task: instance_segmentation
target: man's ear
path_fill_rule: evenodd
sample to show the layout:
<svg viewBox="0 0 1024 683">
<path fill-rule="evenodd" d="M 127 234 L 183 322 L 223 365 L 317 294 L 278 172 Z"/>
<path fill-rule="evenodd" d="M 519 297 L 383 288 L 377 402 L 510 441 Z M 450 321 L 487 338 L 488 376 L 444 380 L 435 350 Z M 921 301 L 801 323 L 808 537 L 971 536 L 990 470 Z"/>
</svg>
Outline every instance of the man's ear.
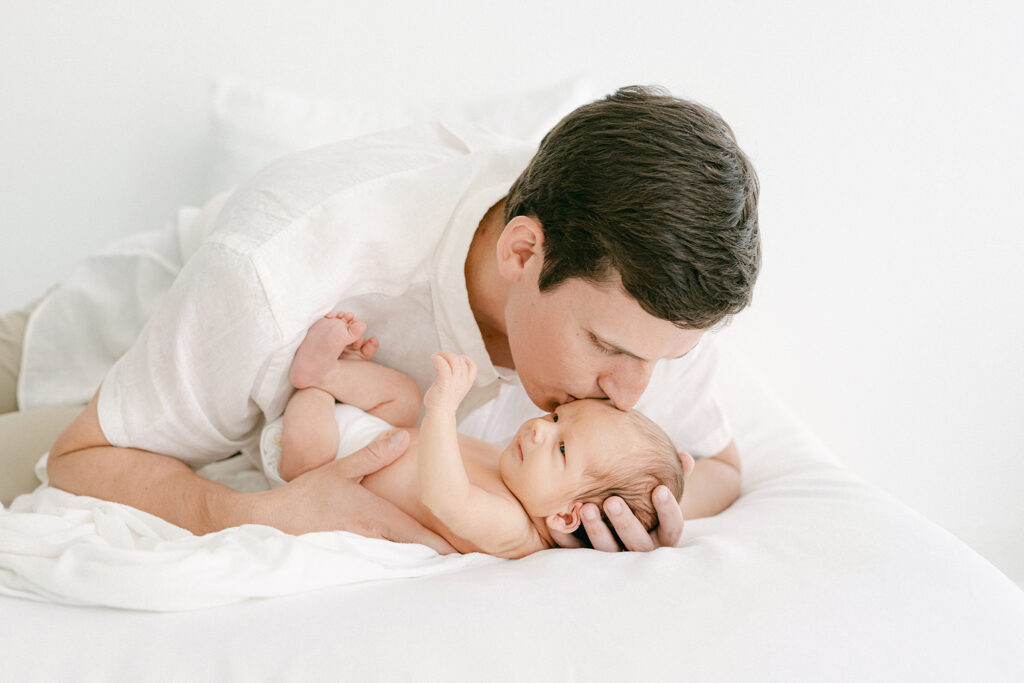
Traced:
<svg viewBox="0 0 1024 683">
<path fill-rule="evenodd" d="M 570 534 L 576 530 L 581 524 L 581 515 L 580 511 L 583 505 L 581 501 L 573 501 L 566 512 L 552 514 L 545 518 L 546 524 L 550 530 Z"/>
<path fill-rule="evenodd" d="M 681 463 L 684 477 L 688 477 L 692 472 L 695 466 L 695 460 L 689 453 L 680 451 L 679 456 Z"/>
<path fill-rule="evenodd" d="M 539 267 L 543 261 L 543 250 L 544 234 L 540 222 L 535 218 L 527 216 L 516 216 L 505 227 L 497 242 L 497 255 L 499 273 L 507 280 L 513 282 L 520 280 L 528 267 L 536 267 L 539 276 Z"/>
</svg>

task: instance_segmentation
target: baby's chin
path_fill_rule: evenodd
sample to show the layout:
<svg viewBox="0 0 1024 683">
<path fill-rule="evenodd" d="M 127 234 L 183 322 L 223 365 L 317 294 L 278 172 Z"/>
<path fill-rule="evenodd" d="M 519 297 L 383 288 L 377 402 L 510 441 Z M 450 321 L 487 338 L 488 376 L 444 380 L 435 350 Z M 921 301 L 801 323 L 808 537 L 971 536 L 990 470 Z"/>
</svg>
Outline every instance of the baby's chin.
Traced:
<svg viewBox="0 0 1024 683">
<path fill-rule="evenodd" d="M 507 479 L 506 472 L 506 466 L 511 466 L 511 460 L 516 458 L 516 440 L 514 437 L 502 450 L 499 455 L 498 466 L 499 474 L 506 487 L 511 491 L 513 490 Z"/>
</svg>

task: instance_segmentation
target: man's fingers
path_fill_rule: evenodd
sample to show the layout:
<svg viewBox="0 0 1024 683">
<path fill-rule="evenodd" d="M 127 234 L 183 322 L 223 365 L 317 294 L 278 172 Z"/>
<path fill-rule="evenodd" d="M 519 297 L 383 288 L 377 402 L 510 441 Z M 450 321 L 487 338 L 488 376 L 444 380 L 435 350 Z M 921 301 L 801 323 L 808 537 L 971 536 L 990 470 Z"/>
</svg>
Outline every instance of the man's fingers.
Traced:
<svg viewBox="0 0 1024 683">
<path fill-rule="evenodd" d="M 653 493 L 653 502 L 659 522 L 656 532 L 656 542 L 659 547 L 676 546 L 679 542 L 682 536 L 684 525 L 684 519 L 680 506 L 666 486 L 658 486 Z"/>
<path fill-rule="evenodd" d="M 409 437 L 408 432 L 401 430 L 392 430 L 381 435 L 364 448 L 337 462 L 337 466 L 346 478 L 358 479 L 377 471 L 390 464 L 403 454 L 409 445 Z"/>
<path fill-rule="evenodd" d="M 647 531 L 624 502 L 619 497 L 611 497 L 604 502 L 604 509 L 618 536 L 627 550 L 636 551 L 649 551 L 654 549 L 654 543 Z"/>
<path fill-rule="evenodd" d="M 360 504 L 361 519 L 366 521 L 351 530 L 362 535 L 405 543 L 417 543 L 426 545 L 440 553 L 449 553 L 455 550 L 438 535 L 430 531 L 390 502 L 361 489 L 364 500 Z M 358 480 L 392 463 L 405 452 L 409 444 L 409 433 L 404 430 L 392 430 L 381 435 L 364 448 L 338 462 L 339 469 L 346 478 Z"/>
<path fill-rule="evenodd" d="M 597 508 L 593 503 L 587 503 L 581 510 L 581 515 L 584 527 L 594 549 L 609 552 L 618 552 L 620 548 L 612 533 L 603 521 Z"/>
<path fill-rule="evenodd" d="M 369 537 L 380 538 L 402 543 L 418 543 L 430 547 L 441 554 L 454 553 L 454 548 L 438 535 L 430 531 L 390 502 L 375 496 L 373 501 L 368 500 L 364 508 L 365 519 L 372 520 L 355 532 Z"/>
<path fill-rule="evenodd" d="M 684 523 L 681 509 L 666 487 L 660 485 L 653 494 L 653 502 L 659 518 L 659 526 L 654 535 L 648 532 L 621 498 L 612 497 L 604 501 L 603 508 L 617 536 L 628 551 L 649 551 L 661 546 L 675 546 L 681 538 Z M 591 505 L 595 518 L 587 520 L 587 505 L 583 509 L 583 522 L 594 549 L 606 551 L 617 551 L 621 549 L 611 532 L 597 513 L 597 508 Z"/>
</svg>

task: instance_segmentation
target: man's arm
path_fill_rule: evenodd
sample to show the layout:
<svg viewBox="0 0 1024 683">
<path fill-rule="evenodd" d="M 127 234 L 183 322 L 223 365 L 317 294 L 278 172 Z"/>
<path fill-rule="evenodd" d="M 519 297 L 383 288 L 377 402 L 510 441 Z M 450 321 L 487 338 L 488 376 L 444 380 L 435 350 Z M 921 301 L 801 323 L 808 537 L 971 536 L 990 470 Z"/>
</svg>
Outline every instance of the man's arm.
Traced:
<svg viewBox="0 0 1024 683">
<path fill-rule="evenodd" d="M 687 478 L 681 502 L 683 517 L 689 519 L 713 516 L 723 511 L 739 498 L 741 482 L 741 465 L 739 452 L 734 440 L 730 441 L 726 448 L 712 458 L 704 458 L 696 462 L 692 474 Z"/>
<path fill-rule="evenodd" d="M 127 504 L 160 517 L 200 535 L 247 523 L 265 524 L 295 534 L 326 530 L 346 530 L 366 536 L 426 544 L 442 553 L 451 550 L 447 543 L 392 505 L 359 485 L 361 478 L 391 463 L 407 449 L 408 435 L 404 430 L 382 437 L 352 456 L 326 465 L 272 491 L 245 494 L 197 476 L 188 466 L 175 458 L 141 450 L 111 446 L 101 430 L 97 415 L 98 392 L 80 416 L 68 427 L 53 446 L 48 462 L 48 475 L 52 486 L 76 493 Z"/>
</svg>

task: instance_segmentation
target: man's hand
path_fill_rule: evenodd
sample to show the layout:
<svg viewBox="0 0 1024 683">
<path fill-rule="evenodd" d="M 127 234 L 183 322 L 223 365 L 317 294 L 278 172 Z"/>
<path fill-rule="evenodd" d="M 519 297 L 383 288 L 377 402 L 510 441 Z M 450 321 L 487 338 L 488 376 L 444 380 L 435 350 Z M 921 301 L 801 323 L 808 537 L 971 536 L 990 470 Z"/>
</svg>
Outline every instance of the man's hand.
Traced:
<svg viewBox="0 0 1024 683">
<path fill-rule="evenodd" d="M 711 516 L 725 509 L 740 495 L 740 465 L 739 452 L 733 441 L 714 457 L 703 459 L 699 467 L 695 466 L 694 459 L 684 451 L 679 454 L 688 492 L 683 498 L 691 517 Z M 677 503 L 666 487 L 660 486 L 653 491 L 652 500 L 660 523 L 653 532 L 648 532 L 619 497 L 611 497 L 603 502 L 603 508 L 625 550 L 648 551 L 659 547 L 676 546 L 681 539 L 684 525 L 682 503 Z M 583 525 L 594 549 L 615 552 L 623 549 L 603 521 L 596 505 L 588 504 L 581 509 Z M 571 535 L 553 533 L 554 539 L 561 547 L 581 547 L 579 540 Z"/>
<path fill-rule="evenodd" d="M 682 510 L 667 487 L 659 486 L 653 491 L 652 500 L 660 522 L 654 531 L 648 532 L 622 500 L 615 496 L 604 501 L 603 507 L 626 551 L 650 551 L 656 548 L 677 545 L 682 536 L 684 525 Z M 616 552 L 622 550 L 611 531 L 602 520 L 597 505 L 588 502 L 581 510 L 583 525 L 594 549 L 609 552 Z M 562 548 L 581 547 L 581 542 L 574 536 L 551 531 L 554 539 Z"/>
<path fill-rule="evenodd" d="M 332 462 L 301 475 L 284 486 L 266 493 L 257 515 L 266 517 L 265 523 L 292 534 L 341 529 L 365 536 L 401 542 L 424 544 L 443 554 L 455 551 L 449 544 L 391 503 L 375 495 L 360 484 L 363 478 L 389 465 L 404 453 L 409 444 L 408 431 L 398 430 L 380 436 L 363 449 L 345 458 Z"/>
</svg>

